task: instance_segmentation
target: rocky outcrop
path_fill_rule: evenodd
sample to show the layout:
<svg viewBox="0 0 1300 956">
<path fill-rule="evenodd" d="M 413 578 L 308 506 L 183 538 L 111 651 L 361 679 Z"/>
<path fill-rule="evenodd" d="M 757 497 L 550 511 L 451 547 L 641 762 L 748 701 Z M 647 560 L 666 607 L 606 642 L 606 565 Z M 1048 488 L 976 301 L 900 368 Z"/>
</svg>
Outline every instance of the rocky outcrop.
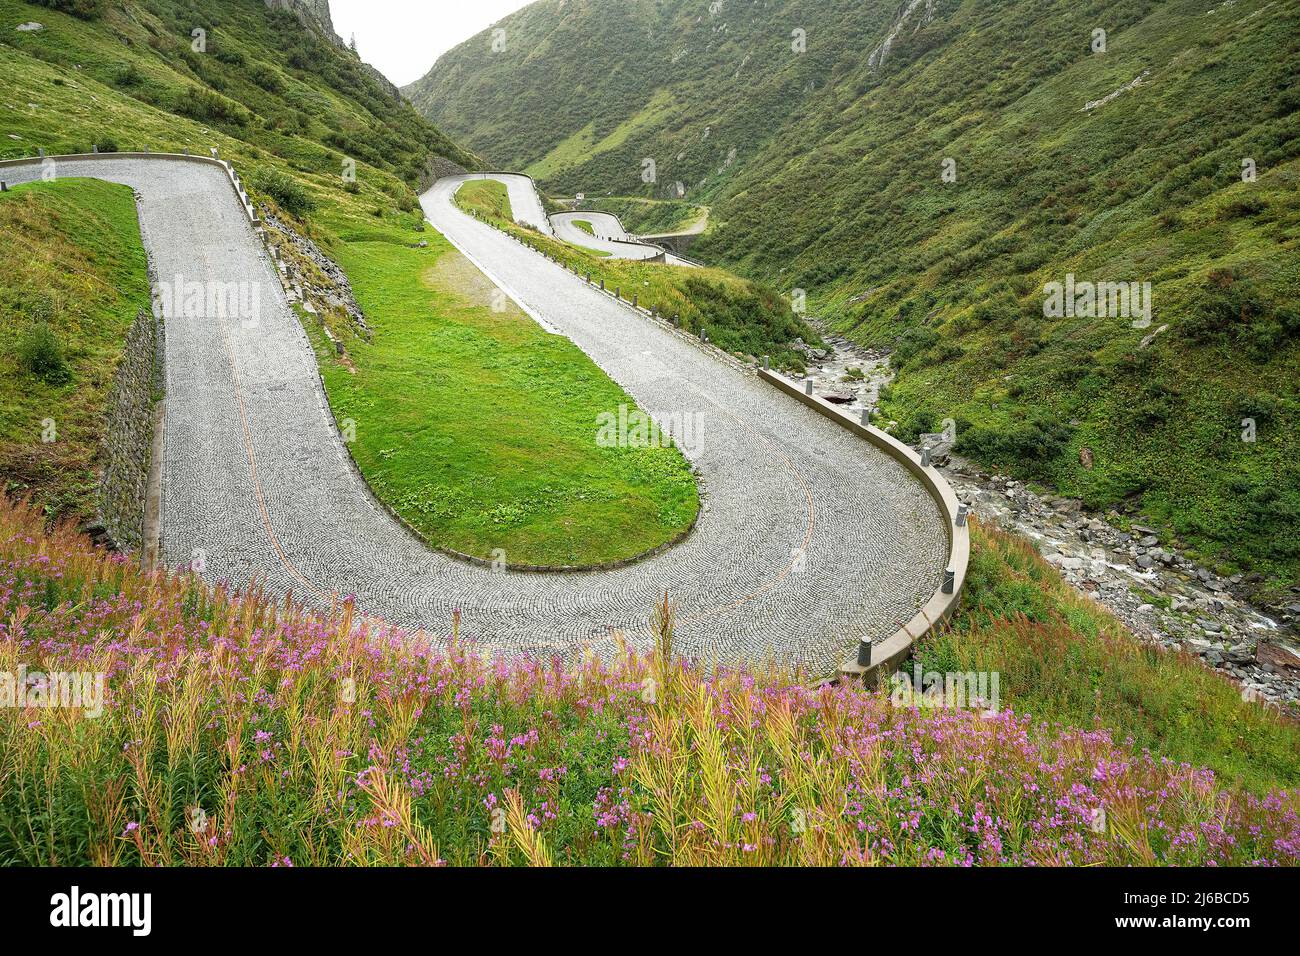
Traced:
<svg viewBox="0 0 1300 956">
<path fill-rule="evenodd" d="M 294 14 L 303 25 L 315 30 L 336 45 L 342 47 L 345 43 L 334 30 L 328 0 L 265 0 L 266 6 L 271 9 L 285 10 Z"/>
<path fill-rule="evenodd" d="M 116 370 L 109 396 L 102 460 L 104 464 L 99 487 L 99 522 L 117 548 L 124 551 L 138 551 L 143 544 L 145 507 L 153 433 L 154 394 L 161 391 L 161 327 L 150 311 L 141 311 L 128 331 L 122 357 Z"/>
<path fill-rule="evenodd" d="M 440 179 L 447 176 L 464 174 L 469 171 L 451 160 L 439 155 L 430 155 L 426 161 L 425 168 L 420 179 L 420 192 L 424 191 Z"/>
<path fill-rule="evenodd" d="M 307 28 L 313 30 L 338 48 L 346 48 L 347 44 L 334 30 L 328 0 L 264 0 L 267 7 L 274 10 L 284 10 L 293 14 Z M 369 64 L 361 62 L 360 66 L 377 82 L 389 97 L 395 101 L 401 101 L 402 97 L 399 89 L 378 70 Z"/>
</svg>

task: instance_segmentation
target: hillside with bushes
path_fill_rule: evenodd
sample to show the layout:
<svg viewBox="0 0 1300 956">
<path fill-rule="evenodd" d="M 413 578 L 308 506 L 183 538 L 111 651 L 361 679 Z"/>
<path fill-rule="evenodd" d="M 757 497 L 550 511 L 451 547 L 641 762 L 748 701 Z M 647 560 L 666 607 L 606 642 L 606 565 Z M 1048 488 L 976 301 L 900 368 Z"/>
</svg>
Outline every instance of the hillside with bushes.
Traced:
<svg viewBox="0 0 1300 956">
<path fill-rule="evenodd" d="M 1163 540 L 1274 588 L 1300 580 L 1300 514 L 1299 255 L 1300 110 L 1294 65 L 1300 60 L 1300 4 L 1294 0 L 1079 2 L 1060 0 L 753 0 L 628 2 L 626 17 L 605 17 L 594 0 L 544 0 L 501 22 L 502 49 L 488 32 L 447 53 L 409 93 L 421 109 L 494 164 L 530 169 L 554 192 L 682 200 L 711 207 L 710 226 L 690 254 L 791 291 L 806 290 L 812 313 L 860 344 L 891 349 L 898 380 L 883 396 L 881 421 L 909 440 L 953 421 L 960 450 L 992 466 L 1160 527 Z M 1073 281 L 1150 284 L 1149 312 L 1045 315 L 1048 287 Z"/>
<path fill-rule="evenodd" d="M 386 81 L 323 30 L 303 24 L 287 5 L 270 8 L 263 0 L 45 0 L 0 0 L 0 65 L 10 97 L 3 118 L 4 130 L 13 133 L 0 141 L 0 159 L 32 155 L 38 145 L 50 153 L 172 146 L 153 125 L 171 116 L 247 145 L 239 151 L 253 158 L 273 157 L 298 173 L 339 179 L 346 160 L 378 170 L 413 189 L 429 177 L 429 157 L 439 156 L 464 166 L 475 160 L 414 111 Z M 192 131 L 172 126 L 176 140 Z"/>
</svg>

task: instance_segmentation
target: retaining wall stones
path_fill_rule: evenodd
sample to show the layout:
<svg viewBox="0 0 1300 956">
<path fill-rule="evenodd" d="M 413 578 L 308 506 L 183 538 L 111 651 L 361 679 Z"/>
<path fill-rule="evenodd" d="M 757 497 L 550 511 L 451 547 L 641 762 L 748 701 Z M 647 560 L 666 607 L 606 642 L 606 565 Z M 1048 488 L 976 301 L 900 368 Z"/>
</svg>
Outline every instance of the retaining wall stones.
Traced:
<svg viewBox="0 0 1300 956">
<path fill-rule="evenodd" d="M 123 551 L 140 551 L 144 538 L 144 519 L 153 435 L 154 408 L 161 354 L 161 325 L 149 311 L 141 311 L 128 331 L 121 361 L 116 370 L 109 396 L 102 456 L 104 465 L 99 487 L 98 509 L 101 523 L 116 546 Z"/>
</svg>

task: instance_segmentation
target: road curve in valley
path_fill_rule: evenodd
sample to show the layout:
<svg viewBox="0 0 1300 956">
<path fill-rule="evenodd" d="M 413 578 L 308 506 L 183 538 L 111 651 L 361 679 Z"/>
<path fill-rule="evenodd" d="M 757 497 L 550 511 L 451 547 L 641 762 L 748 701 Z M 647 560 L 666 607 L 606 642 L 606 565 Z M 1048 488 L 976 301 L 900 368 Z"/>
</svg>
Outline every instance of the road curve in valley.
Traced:
<svg viewBox="0 0 1300 956">
<path fill-rule="evenodd" d="M 577 344 L 651 414 L 691 424 L 688 452 L 700 476 L 703 506 L 695 531 L 680 544 L 642 561 L 611 571 L 561 574 L 495 571 L 429 551 L 374 502 L 338 438 L 306 335 L 284 297 L 275 267 L 258 240 L 222 169 L 180 160 L 118 158 L 59 162 L 59 177 L 90 176 L 127 184 L 137 190 L 143 238 L 160 281 L 251 283 L 258 318 L 166 314 L 166 422 L 163 460 L 162 547 L 166 563 L 178 567 L 202 555 L 207 578 L 241 584 L 255 577 L 271 590 L 323 604 L 336 595 L 355 595 L 360 610 L 397 624 L 446 634 L 453 609 L 461 610 L 463 635 L 504 651 L 571 655 L 586 643 L 607 654 L 621 631 L 643 647 L 651 605 L 668 591 L 679 607 L 676 647 L 685 656 L 732 663 L 773 658 L 831 672 L 860 637 L 880 639 L 913 614 L 938 587 L 947 553 L 945 525 L 931 497 L 896 461 L 743 370 L 585 285 L 580 279 L 453 207 L 452 196 L 464 177 L 441 180 L 421 200 L 430 222 L 524 306 Z M 39 177 L 42 168 L 35 163 L 3 171 L 10 183 Z"/>
<path fill-rule="evenodd" d="M 556 237 L 572 244 L 599 252 L 607 253 L 610 257 L 634 260 L 652 259 L 663 254 L 664 249 L 632 240 L 616 216 L 604 212 L 583 212 L 554 213 L 550 218 Z M 592 227 L 594 235 L 578 227 L 577 222 L 586 222 Z"/>
<path fill-rule="evenodd" d="M 473 180 L 490 180 L 502 183 L 506 187 L 513 217 L 516 222 L 532 227 L 547 235 L 553 235 L 553 230 L 532 179 L 526 175 L 510 173 L 475 173 L 457 178 L 462 182 Z"/>
</svg>

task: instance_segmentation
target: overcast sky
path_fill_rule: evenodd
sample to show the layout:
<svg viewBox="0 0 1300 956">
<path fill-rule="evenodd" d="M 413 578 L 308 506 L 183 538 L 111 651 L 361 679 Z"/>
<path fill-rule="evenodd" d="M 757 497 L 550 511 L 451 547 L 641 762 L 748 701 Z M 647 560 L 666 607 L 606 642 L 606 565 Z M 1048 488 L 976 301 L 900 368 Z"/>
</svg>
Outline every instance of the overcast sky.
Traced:
<svg viewBox="0 0 1300 956">
<path fill-rule="evenodd" d="M 532 0 L 329 0 L 335 30 L 346 42 L 355 34 L 358 50 L 363 60 L 376 67 L 397 85 L 405 85 L 422 77 L 441 54 L 480 32 L 498 20 L 528 4 Z"/>
</svg>

